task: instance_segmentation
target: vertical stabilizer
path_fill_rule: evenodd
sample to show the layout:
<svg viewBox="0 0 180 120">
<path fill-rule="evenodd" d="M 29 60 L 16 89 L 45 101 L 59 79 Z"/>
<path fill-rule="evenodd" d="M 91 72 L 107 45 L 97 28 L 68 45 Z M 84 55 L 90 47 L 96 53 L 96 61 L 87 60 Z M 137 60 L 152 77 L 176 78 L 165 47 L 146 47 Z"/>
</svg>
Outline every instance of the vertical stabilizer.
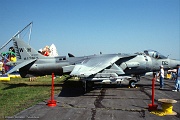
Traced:
<svg viewBox="0 0 180 120">
<path fill-rule="evenodd" d="M 17 61 L 31 60 L 33 59 L 44 58 L 46 57 L 42 55 L 37 51 L 29 45 L 22 40 L 22 39 L 15 37 L 11 40 L 13 40 L 13 43 L 17 59 Z"/>
<path fill-rule="evenodd" d="M 53 43 L 50 47 L 50 51 L 51 51 L 49 56 L 53 57 L 58 56 L 58 53 L 55 45 Z"/>
</svg>

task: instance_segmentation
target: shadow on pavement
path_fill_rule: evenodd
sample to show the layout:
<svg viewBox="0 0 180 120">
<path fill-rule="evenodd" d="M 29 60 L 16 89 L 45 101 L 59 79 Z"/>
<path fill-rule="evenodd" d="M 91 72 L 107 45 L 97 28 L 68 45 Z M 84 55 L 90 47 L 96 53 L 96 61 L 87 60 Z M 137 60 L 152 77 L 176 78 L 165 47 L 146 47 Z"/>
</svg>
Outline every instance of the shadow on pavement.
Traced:
<svg viewBox="0 0 180 120">
<path fill-rule="evenodd" d="M 128 88 L 128 85 L 122 85 L 124 84 L 119 85 L 115 84 L 94 84 L 94 86 L 89 90 L 85 92 L 84 84 L 82 81 L 78 81 L 68 80 L 63 83 L 65 84 L 62 84 L 62 89 L 58 96 L 59 97 L 75 97 L 82 96 L 86 96 L 86 94 L 85 93 L 91 92 L 95 92 L 92 90 L 100 90 L 104 88 Z"/>
<path fill-rule="evenodd" d="M 80 81 L 71 81 L 69 80 L 63 83 L 65 84 L 62 85 L 62 89 L 59 95 L 57 96 L 60 97 L 74 97 L 83 95 L 84 93 L 83 83 Z"/>
</svg>

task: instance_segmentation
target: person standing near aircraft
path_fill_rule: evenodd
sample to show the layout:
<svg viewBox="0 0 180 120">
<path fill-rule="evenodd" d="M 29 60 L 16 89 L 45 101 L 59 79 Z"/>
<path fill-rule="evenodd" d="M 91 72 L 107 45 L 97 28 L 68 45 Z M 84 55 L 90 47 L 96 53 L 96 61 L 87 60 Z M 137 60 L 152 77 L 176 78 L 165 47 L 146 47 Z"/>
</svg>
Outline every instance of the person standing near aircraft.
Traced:
<svg viewBox="0 0 180 120">
<path fill-rule="evenodd" d="M 160 68 L 159 75 L 158 75 L 160 79 L 160 89 L 163 89 L 164 87 L 164 72 L 163 65 L 161 65 Z"/>
<path fill-rule="evenodd" d="M 175 89 L 171 91 L 175 92 L 180 91 L 180 64 L 178 64 L 177 67 L 177 69 L 169 70 L 167 71 L 176 73 L 175 87 Z"/>
</svg>

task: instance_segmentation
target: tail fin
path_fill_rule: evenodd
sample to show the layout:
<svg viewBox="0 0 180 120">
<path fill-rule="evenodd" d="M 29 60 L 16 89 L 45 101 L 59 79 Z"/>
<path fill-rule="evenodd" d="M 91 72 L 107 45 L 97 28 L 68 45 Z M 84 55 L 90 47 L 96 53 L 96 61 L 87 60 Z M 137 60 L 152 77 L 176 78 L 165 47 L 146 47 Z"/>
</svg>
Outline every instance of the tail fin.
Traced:
<svg viewBox="0 0 180 120">
<path fill-rule="evenodd" d="M 58 56 L 58 53 L 55 45 L 53 43 L 50 47 L 50 51 L 51 51 L 49 56 L 53 57 Z"/>
<path fill-rule="evenodd" d="M 42 55 L 37 51 L 29 45 L 19 38 L 15 37 L 13 38 L 12 38 L 15 51 L 17 60 L 18 61 L 30 60 L 35 59 L 42 58 L 46 58 L 46 57 Z"/>
</svg>

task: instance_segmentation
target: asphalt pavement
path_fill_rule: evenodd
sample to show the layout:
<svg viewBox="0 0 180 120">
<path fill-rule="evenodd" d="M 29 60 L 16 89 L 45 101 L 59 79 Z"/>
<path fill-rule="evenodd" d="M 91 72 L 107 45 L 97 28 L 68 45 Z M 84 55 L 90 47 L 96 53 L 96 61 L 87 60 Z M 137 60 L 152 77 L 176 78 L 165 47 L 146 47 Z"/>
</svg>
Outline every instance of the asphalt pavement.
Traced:
<svg viewBox="0 0 180 120">
<path fill-rule="evenodd" d="M 66 82 L 63 86 L 61 92 L 57 95 L 55 95 L 55 99 L 57 102 L 57 107 L 48 107 L 46 100 L 21 112 L 11 117 L 5 118 L 11 120 L 13 119 L 18 120 L 30 120 L 28 119 L 35 120 L 121 120 L 119 119 L 128 120 L 180 120 L 180 92 L 172 92 L 172 89 L 174 89 L 174 81 L 166 79 L 165 82 L 165 87 L 163 90 L 159 90 L 159 82 L 156 81 L 155 86 L 155 104 L 157 104 L 160 111 L 162 109 L 161 105 L 158 101 L 158 99 L 173 99 L 178 102 L 173 104 L 173 109 L 178 115 L 170 115 L 160 116 L 153 114 L 148 111 L 148 104 L 151 104 L 152 87 L 151 84 L 152 82 L 151 77 L 142 77 L 140 83 L 139 81 L 136 88 L 128 88 L 127 82 L 125 80 L 121 86 L 113 85 L 115 84 L 109 85 L 97 85 L 90 91 L 86 93 L 83 93 L 83 87 L 79 83 L 74 81 L 74 86 L 67 86 L 71 83 Z"/>
</svg>

